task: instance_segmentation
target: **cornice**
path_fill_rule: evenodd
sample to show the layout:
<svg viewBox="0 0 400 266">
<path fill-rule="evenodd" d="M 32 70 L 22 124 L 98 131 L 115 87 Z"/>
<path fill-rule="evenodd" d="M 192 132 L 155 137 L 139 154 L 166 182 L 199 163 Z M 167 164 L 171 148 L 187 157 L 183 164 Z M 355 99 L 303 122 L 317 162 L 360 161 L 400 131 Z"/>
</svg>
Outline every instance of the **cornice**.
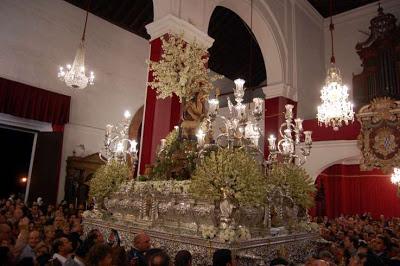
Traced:
<svg viewBox="0 0 400 266">
<path fill-rule="evenodd" d="M 210 37 L 205 33 L 197 28 L 193 25 L 186 21 L 176 17 L 171 14 L 169 14 L 164 17 L 147 25 L 146 26 L 147 32 L 151 37 L 150 41 L 156 39 L 168 33 L 183 34 L 183 39 L 189 43 L 195 41 L 207 49 L 213 45 L 214 39 Z"/>
</svg>

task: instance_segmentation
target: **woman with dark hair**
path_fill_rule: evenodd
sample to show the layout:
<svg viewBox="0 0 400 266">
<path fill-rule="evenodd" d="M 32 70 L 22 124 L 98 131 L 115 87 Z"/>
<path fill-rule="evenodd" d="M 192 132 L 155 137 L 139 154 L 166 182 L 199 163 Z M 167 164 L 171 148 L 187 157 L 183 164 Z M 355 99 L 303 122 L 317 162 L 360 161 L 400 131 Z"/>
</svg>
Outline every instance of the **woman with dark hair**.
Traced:
<svg viewBox="0 0 400 266">
<path fill-rule="evenodd" d="M 88 266 L 112 266 L 112 251 L 110 246 L 106 244 L 95 244 L 89 251 L 87 255 L 85 265 Z"/>
<path fill-rule="evenodd" d="M 192 256 L 190 252 L 186 250 L 181 250 L 179 251 L 178 251 L 175 257 L 175 260 L 174 265 L 177 266 L 191 266 L 192 264 Z"/>
</svg>

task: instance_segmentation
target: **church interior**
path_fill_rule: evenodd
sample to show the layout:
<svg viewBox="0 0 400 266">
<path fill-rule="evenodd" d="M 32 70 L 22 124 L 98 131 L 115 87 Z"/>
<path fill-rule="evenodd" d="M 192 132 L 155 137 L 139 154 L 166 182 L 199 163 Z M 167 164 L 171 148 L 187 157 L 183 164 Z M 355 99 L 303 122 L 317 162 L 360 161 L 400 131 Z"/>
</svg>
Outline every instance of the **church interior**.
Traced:
<svg viewBox="0 0 400 266">
<path fill-rule="evenodd" d="M 1 153 L 0 222 L 0 265 L 120 265 L 133 266 L 338 265 L 400 265 L 400 0 L 49 0 L 0 0 L 0 143 L 3 148 Z"/>
</svg>

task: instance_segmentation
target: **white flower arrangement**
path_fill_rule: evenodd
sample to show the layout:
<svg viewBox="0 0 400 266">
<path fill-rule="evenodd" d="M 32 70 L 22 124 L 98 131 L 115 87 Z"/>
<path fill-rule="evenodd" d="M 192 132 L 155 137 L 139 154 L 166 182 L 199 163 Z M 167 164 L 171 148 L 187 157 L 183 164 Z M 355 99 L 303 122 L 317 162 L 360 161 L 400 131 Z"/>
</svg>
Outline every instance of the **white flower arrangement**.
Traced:
<svg viewBox="0 0 400 266">
<path fill-rule="evenodd" d="M 210 240 L 215 238 L 217 234 L 217 228 L 215 226 L 211 225 L 210 226 L 206 225 L 201 225 L 200 227 L 200 231 L 204 239 L 210 239 Z"/>
<path fill-rule="evenodd" d="M 237 238 L 237 232 L 232 228 L 228 228 L 230 227 L 223 229 L 221 229 L 218 233 L 218 237 L 221 241 L 230 243 L 234 242 Z"/>
<path fill-rule="evenodd" d="M 239 226 L 237 230 L 237 239 L 240 240 L 247 240 L 251 238 L 251 236 L 250 232 L 248 228 L 244 226 Z"/>
<path fill-rule="evenodd" d="M 206 48 L 202 47 L 197 42 L 187 43 L 182 37 L 182 35 L 178 36 L 169 33 L 166 37 L 161 37 L 163 52 L 159 61 L 148 61 L 149 67 L 153 74 L 154 80 L 148 84 L 157 91 L 159 98 L 166 98 L 175 93 L 180 99 L 189 98 L 197 92 L 202 91 L 207 94 L 213 89 L 212 81 L 222 78 L 219 76 L 209 76 L 209 70 L 206 66 L 208 61 L 208 53 Z"/>
</svg>

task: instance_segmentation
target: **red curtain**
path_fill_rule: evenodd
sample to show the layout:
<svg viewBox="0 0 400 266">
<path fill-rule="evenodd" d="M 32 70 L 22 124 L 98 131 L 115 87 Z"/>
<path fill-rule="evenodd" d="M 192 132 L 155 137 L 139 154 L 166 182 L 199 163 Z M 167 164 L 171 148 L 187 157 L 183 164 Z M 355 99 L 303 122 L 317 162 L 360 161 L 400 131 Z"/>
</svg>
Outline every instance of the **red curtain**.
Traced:
<svg viewBox="0 0 400 266">
<path fill-rule="evenodd" d="M 2 78 L 0 78 L 0 112 L 24 118 L 36 120 L 50 123 L 54 125 L 63 125 L 69 122 L 70 105 L 71 97 L 64 95 L 52 92 L 31 86 Z"/>
<path fill-rule="evenodd" d="M 390 182 L 390 175 L 385 175 L 380 171 L 376 170 L 372 171 L 360 171 L 359 165 L 333 165 L 320 174 L 315 182 L 318 189 L 316 200 L 316 207 L 311 212 L 312 215 L 326 215 L 329 217 L 336 217 L 342 214 L 346 215 L 361 214 L 369 211 L 375 218 L 382 214 L 388 217 L 400 217 L 400 198 L 397 197 L 397 187 Z"/>
</svg>

